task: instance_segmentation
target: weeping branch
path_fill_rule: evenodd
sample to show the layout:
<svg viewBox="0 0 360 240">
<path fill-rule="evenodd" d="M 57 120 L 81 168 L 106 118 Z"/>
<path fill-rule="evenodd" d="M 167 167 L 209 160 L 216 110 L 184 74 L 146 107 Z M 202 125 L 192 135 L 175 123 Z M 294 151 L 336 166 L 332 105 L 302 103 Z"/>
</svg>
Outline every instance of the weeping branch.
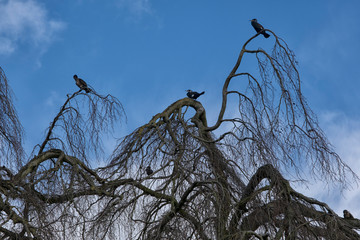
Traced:
<svg viewBox="0 0 360 240">
<path fill-rule="evenodd" d="M 349 180 L 358 180 L 357 176 L 333 150 L 301 92 L 301 82 L 294 54 L 283 40 L 273 32 L 266 29 L 273 36 L 274 44 L 271 49 L 247 49 L 259 34 L 253 35 L 242 47 L 234 67 L 225 80 L 222 92 L 221 107 L 213 125 L 209 125 L 205 109 L 201 103 L 189 98 L 180 99 L 119 141 L 106 166 L 92 169 L 90 159 L 103 158 L 102 145 L 102 134 L 114 131 L 114 125 L 125 116 L 121 103 L 111 95 L 103 96 L 92 90 L 88 95 L 79 91 L 68 96 L 46 131 L 44 141 L 37 145 L 28 161 L 20 160 L 21 165 L 15 170 L 8 164 L 0 167 L 0 239 L 170 239 L 240 240 L 261 239 L 359 239 L 360 220 L 340 218 L 327 204 L 295 191 L 290 184 L 292 180 L 304 180 L 304 175 L 347 186 Z M 1 150 L 2 154 L 10 153 L 7 157 L 21 156 L 21 128 L 12 105 L 5 76 L 2 74 L 0 95 L 4 110 L 0 118 L 0 143 L 6 143 L 10 150 Z M 243 56 L 251 57 L 257 62 L 257 70 L 245 69 Z M 146 167 L 151 167 L 153 173 L 147 175 Z"/>
</svg>

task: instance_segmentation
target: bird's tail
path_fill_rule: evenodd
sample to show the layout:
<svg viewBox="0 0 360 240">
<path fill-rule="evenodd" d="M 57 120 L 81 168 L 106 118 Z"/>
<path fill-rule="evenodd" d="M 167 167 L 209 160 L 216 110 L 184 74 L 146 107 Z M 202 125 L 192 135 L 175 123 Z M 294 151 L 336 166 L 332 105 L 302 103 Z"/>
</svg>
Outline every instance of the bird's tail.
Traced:
<svg viewBox="0 0 360 240">
<path fill-rule="evenodd" d="M 206 92 L 204 91 L 200 93 L 199 96 L 204 94 Z"/>
<path fill-rule="evenodd" d="M 269 34 L 264 31 L 263 34 L 265 38 L 269 38 L 271 36 Z"/>
</svg>

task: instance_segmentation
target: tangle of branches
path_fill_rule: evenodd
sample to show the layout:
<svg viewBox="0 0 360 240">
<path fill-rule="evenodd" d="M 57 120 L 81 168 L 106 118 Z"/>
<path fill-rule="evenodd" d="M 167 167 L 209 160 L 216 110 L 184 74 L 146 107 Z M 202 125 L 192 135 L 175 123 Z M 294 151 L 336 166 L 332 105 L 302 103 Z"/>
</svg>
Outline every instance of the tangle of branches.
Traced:
<svg viewBox="0 0 360 240">
<path fill-rule="evenodd" d="M 94 92 L 85 95 L 79 91 L 69 96 L 48 128 L 44 141 L 35 147 L 30 159 L 17 168 L 8 165 L 10 158 L 0 170 L 0 236 L 4 239 L 205 239 L 223 240 L 238 239 L 359 239 L 360 220 L 341 218 L 327 204 L 303 195 L 292 188 L 289 180 L 304 180 L 307 175 L 329 182 L 341 183 L 345 188 L 347 181 L 358 178 L 333 150 L 318 124 L 316 117 L 307 104 L 301 90 L 301 82 L 294 54 L 283 40 L 270 30 L 266 30 L 273 35 L 274 45 L 270 51 L 262 49 L 250 50 L 247 46 L 258 37 L 259 33 L 250 38 L 242 47 L 234 67 L 223 84 L 220 113 L 212 126 L 208 124 L 205 108 L 200 102 L 187 98 L 178 100 L 120 141 L 105 167 L 91 168 L 89 162 L 91 157 L 102 156 L 101 133 L 113 130 L 114 124 L 124 117 L 122 105 L 115 97 L 109 96 L 104 97 Z M 11 95 L 1 91 L 1 104 L 8 109 L 1 116 L 0 140 L 8 144 L 12 156 L 21 157 L 21 128 L 11 102 Z M 258 64 L 256 72 L 240 71 L 245 55 L 254 58 Z M 2 77 L 0 83 L 7 87 L 6 77 Z"/>
</svg>

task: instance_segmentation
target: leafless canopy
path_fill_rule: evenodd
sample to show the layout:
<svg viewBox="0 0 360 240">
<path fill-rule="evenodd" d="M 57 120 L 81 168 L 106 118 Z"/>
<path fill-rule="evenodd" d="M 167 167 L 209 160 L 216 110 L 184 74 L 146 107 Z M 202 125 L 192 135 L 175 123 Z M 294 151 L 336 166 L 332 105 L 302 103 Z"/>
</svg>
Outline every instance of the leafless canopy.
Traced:
<svg viewBox="0 0 360 240">
<path fill-rule="evenodd" d="M 0 66 L 0 159 L 0 163 L 9 165 L 13 166 L 13 163 L 17 163 L 19 166 L 24 153 L 22 146 L 23 129 L 18 119 L 17 114 L 13 105 L 13 94 L 10 88 L 5 74 L 2 68 Z"/>
<path fill-rule="evenodd" d="M 95 154 L 97 156 L 102 153 L 102 134 L 112 130 L 115 124 L 119 122 L 120 118 L 124 115 L 124 111 L 120 102 L 114 97 L 110 95 L 104 96 L 97 94 L 94 90 L 89 94 L 81 93 L 81 89 L 79 91 L 67 96 L 67 99 L 54 119 L 47 130 L 45 140 L 39 145 L 35 146 L 33 153 L 38 149 L 38 154 L 40 154 L 47 150 L 58 148 L 69 154 L 71 154 L 77 157 L 83 161 L 87 162 L 89 155 Z"/>
<path fill-rule="evenodd" d="M 332 149 L 302 95 L 299 76 L 294 55 L 285 42 L 269 30 L 273 37 L 274 45 L 271 51 L 247 49 L 249 43 L 254 42 L 259 34 L 255 35 L 244 44 L 234 67 L 224 82 L 220 112 L 213 125 L 208 124 L 205 110 L 200 102 L 188 98 L 180 99 L 120 141 L 113 153 L 107 166 L 95 169 L 89 167 L 88 158 L 97 154 L 101 139 L 100 133 L 124 115 L 119 101 L 111 96 L 103 97 L 93 92 L 87 95 L 77 92 L 69 97 L 49 127 L 44 142 L 37 146 L 38 152 L 16 174 L 6 167 L 1 168 L 0 236 L 7 239 L 215 239 L 359 239 L 360 220 L 340 218 L 327 204 L 305 196 L 294 190 L 284 175 L 293 180 L 303 180 L 308 176 L 346 185 L 348 180 L 358 178 Z M 240 71 L 244 57 L 253 57 L 257 63 L 257 72 Z M 88 104 L 80 105 L 80 97 L 86 98 Z M 154 172 L 148 174 L 144 171 L 149 165 Z M 89 115 L 88 119 L 83 119 L 82 111 Z"/>
</svg>

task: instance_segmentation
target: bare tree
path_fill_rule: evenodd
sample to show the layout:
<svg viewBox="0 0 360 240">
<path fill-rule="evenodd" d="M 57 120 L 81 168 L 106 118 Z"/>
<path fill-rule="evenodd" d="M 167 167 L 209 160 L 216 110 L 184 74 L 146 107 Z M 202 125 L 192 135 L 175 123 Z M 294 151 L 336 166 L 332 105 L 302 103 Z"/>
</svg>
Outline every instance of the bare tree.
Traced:
<svg viewBox="0 0 360 240">
<path fill-rule="evenodd" d="M 0 131 L 0 163 L 5 164 L 12 166 L 16 163 L 16 165 L 21 165 L 21 161 L 24 153 L 22 146 L 23 128 L 18 119 L 16 111 L 13 105 L 13 94 L 8 84 L 6 76 L 4 72 L 0 66 Z"/>
<path fill-rule="evenodd" d="M 120 141 L 106 166 L 94 169 L 90 167 L 90 157 L 101 156 L 101 132 L 110 130 L 124 115 L 121 103 L 112 96 L 104 97 L 94 92 L 85 95 L 79 91 L 69 96 L 49 127 L 44 141 L 35 148 L 30 160 L 18 169 L 3 166 L 1 170 L 0 235 L 4 239 L 215 239 L 359 239 L 360 220 L 341 218 L 327 204 L 303 195 L 292 188 L 285 175 L 291 180 L 305 180 L 309 176 L 347 186 L 349 180 L 358 180 L 357 176 L 332 149 L 301 92 L 300 79 L 294 54 L 283 40 L 267 29 L 274 39 L 274 46 L 269 52 L 263 49 L 251 50 L 246 47 L 261 33 L 256 34 L 243 45 L 235 65 L 225 81 L 222 91 L 222 104 L 217 119 L 209 126 L 204 106 L 199 102 L 189 98 L 180 99 Z M 241 71 L 245 55 L 257 61 L 257 72 Z M 149 166 L 153 171 L 145 171 Z M 9 95 L 6 100 L 11 103 Z"/>
</svg>

